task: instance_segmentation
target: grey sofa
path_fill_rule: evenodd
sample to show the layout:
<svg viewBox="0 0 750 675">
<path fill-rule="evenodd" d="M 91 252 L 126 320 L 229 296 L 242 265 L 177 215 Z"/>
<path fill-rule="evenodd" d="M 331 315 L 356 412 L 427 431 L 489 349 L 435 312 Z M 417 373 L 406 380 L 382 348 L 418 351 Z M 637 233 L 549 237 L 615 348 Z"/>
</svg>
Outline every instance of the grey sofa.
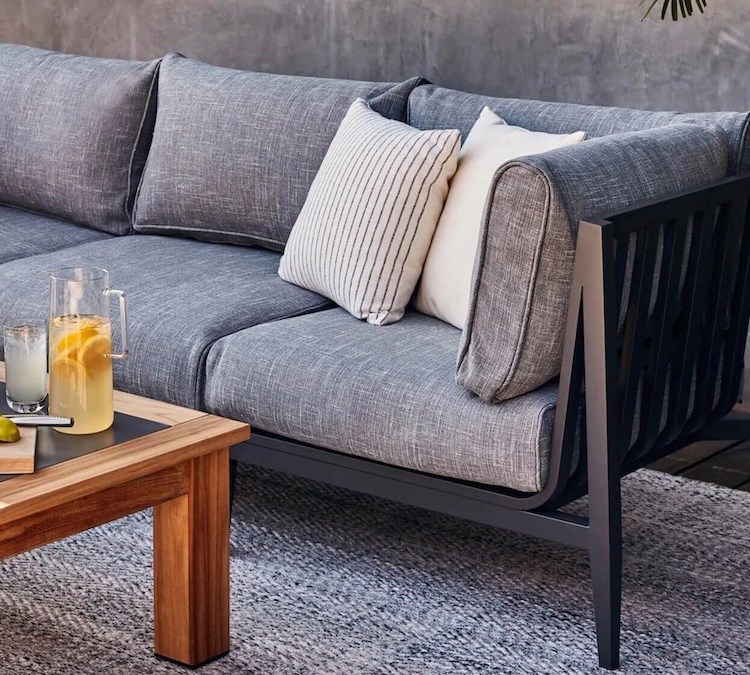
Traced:
<svg viewBox="0 0 750 675">
<path fill-rule="evenodd" d="M 0 316 L 47 316 L 47 271 L 77 265 L 104 267 L 129 295 L 131 359 L 114 365 L 117 388 L 247 421 L 253 426 L 253 441 L 232 451 L 235 458 L 586 548 L 591 554 L 601 664 L 614 669 L 619 659 L 620 476 L 714 428 L 730 409 L 738 389 L 748 317 L 742 283 L 746 276 L 747 180 L 730 178 L 749 170 L 748 114 L 651 112 L 487 97 L 444 89 L 417 78 L 400 83 L 353 82 L 244 72 L 213 67 L 173 54 L 149 64 L 77 57 L 0 44 Z M 324 154 L 350 102 L 363 96 L 377 112 L 423 129 L 458 128 L 465 135 L 486 105 L 511 124 L 552 132 L 587 131 L 589 141 L 509 163 L 498 169 L 486 206 L 467 327 L 462 331 L 411 309 L 399 323 L 379 328 L 356 320 L 321 296 L 282 281 L 276 273 L 281 252 Z M 691 314 L 688 293 L 704 284 L 709 289 L 696 307 L 724 306 L 726 322 Z M 578 520 L 555 509 L 590 491 L 591 518 Z"/>
</svg>

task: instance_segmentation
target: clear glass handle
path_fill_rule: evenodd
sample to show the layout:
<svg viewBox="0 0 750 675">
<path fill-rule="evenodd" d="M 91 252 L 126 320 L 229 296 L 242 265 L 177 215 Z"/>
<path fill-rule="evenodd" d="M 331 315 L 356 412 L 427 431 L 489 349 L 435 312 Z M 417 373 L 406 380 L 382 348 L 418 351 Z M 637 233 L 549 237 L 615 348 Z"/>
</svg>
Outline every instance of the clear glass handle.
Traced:
<svg viewBox="0 0 750 675">
<path fill-rule="evenodd" d="M 121 290 L 111 289 L 107 289 L 103 292 L 108 296 L 116 296 L 119 300 L 120 321 L 121 331 L 121 353 L 111 353 L 107 356 L 112 359 L 124 359 L 128 357 L 129 353 L 128 330 L 126 294 Z"/>
</svg>

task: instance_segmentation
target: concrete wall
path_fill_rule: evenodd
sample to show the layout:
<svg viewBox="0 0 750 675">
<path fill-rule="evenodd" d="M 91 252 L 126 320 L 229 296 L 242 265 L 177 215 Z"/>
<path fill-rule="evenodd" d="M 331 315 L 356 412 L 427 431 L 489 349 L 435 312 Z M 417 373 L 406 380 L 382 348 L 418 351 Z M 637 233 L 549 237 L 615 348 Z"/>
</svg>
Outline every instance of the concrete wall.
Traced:
<svg viewBox="0 0 750 675">
<path fill-rule="evenodd" d="M 706 14 L 674 23 L 653 17 L 641 24 L 638 0 L 310 0 L 0 0 L 0 40 L 25 43 L 57 50 L 104 56 L 148 59 L 172 50 L 218 65 L 277 72 L 366 79 L 398 79 L 419 73 L 442 85 L 496 95 L 661 109 L 709 110 L 720 109 L 750 110 L 750 2 L 746 0 L 710 0 Z"/>
</svg>

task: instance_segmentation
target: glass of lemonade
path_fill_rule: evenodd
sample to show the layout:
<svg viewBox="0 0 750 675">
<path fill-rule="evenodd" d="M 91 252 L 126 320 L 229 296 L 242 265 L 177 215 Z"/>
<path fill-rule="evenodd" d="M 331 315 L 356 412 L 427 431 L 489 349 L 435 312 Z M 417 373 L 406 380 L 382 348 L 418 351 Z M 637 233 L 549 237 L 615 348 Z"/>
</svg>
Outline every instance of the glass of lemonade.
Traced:
<svg viewBox="0 0 750 675">
<path fill-rule="evenodd" d="M 114 421 L 113 398 L 113 359 L 127 358 L 127 321 L 124 292 L 109 288 L 109 275 L 106 270 L 91 268 L 71 268 L 57 271 L 50 275 L 51 292 L 50 296 L 51 308 L 49 328 L 49 413 L 53 415 L 73 418 L 73 427 L 57 429 L 61 432 L 75 434 L 95 433 L 109 428 Z M 118 353 L 112 352 L 112 332 L 109 314 L 109 303 L 112 295 L 120 299 L 122 351 Z"/>
<path fill-rule="evenodd" d="M 6 321 L 3 326 L 4 346 L 4 356 L 6 372 L 6 401 L 11 410 L 20 413 L 36 413 L 43 409 L 47 395 L 47 340 L 45 321 L 20 319 Z"/>
</svg>

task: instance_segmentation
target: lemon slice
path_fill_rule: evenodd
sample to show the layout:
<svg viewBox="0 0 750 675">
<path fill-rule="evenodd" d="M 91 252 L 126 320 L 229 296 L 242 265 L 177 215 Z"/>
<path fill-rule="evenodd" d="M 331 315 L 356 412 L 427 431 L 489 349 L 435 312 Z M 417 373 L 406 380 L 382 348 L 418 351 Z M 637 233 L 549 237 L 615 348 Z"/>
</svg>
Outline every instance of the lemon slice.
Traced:
<svg viewBox="0 0 750 675">
<path fill-rule="evenodd" d="M 11 443 L 20 440 L 20 432 L 16 424 L 11 420 L 0 415 L 0 442 L 4 442 Z"/>
<path fill-rule="evenodd" d="M 58 350 L 54 356 L 54 360 L 67 359 L 75 360 L 77 356 L 78 346 L 72 346 L 62 350 Z"/>
<path fill-rule="evenodd" d="M 56 352 L 61 354 L 63 353 L 71 355 L 71 358 L 74 358 L 73 352 L 92 337 L 98 334 L 95 326 L 83 326 L 83 327 L 69 331 L 56 343 Z"/>
<path fill-rule="evenodd" d="M 50 370 L 55 377 L 64 380 L 73 379 L 78 381 L 85 376 L 86 372 L 83 366 L 76 360 L 64 356 L 56 358 L 52 363 Z"/>
<path fill-rule="evenodd" d="M 85 370 L 90 375 L 100 371 L 107 366 L 107 356 L 111 350 L 111 339 L 106 335 L 100 334 L 96 334 L 85 341 L 78 351 L 77 358 L 78 362 Z"/>
</svg>

